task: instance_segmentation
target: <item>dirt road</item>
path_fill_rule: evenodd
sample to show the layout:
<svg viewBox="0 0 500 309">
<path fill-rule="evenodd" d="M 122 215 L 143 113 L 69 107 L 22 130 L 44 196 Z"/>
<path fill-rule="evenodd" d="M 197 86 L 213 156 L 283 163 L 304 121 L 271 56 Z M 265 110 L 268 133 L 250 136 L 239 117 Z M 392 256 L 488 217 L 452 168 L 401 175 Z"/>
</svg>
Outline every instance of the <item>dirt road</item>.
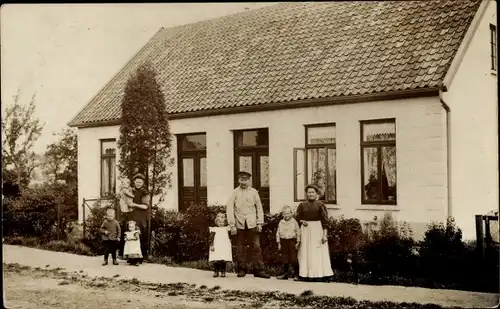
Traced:
<svg viewBox="0 0 500 309">
<path fill-rule="evenodd" d="M 121 288 L 113 285 L 102 283 L 100 287 L 82 286 L 81 282 L 44 276 L 38 272 L 26 269 L 11 269 L 4 271 L 4 284 L 6 300 L 6 308 L 13 309 L 36 309 L 40 308 L 69 309 L 99 309 L 103 308 L 114 309 L 140 309 L 144 308 L 153 309 L 196 309 L 200 308 L 209 309 L 222 308 L 226 309 L 241 308 L 241 303 L 233 302 L 223 302 L 217 301 L 209 302 L 189 300 L 184 296 L 171 296 L 142 289 L 140 291 Z M 99 282 L 94 285 L 99 286 Z"/>
<path fill-rule="evenodd" d="M 106 306 L 112 308 L 114 302 L 119 303 L 122 298 L 128 303 L 140 298 L 142 304 L 151 301 L 145 308 L 154 308 L 158 297 L 163 307 L 166 302 L 175 308 L 210 308 L 242 308 L 242 305 L 258 308 L 271 308 L 278 301 L 282 308 L 284 304 L 295 308 L 299 307 L 334 308 L 388 308 L 391 304 L 400 308 L 418 308 L 433 304 L 445 307 L 485 308 L 495 306 L 498 302 L 498 294 L 448 290 L 429 289 L 397 286 L 374 286 L 337 283 L 315 283 L 287 281 L 281 281 L 274 278 L 266 280 L 251 277 L 236 278 L 235 274 L 228 274 L 227 278 L 212 278 L 211 272 L 153 264 L 146 264 L 139 267 L 129 267 L 125 265 L 101 267 L 101 257 L 91 257 L 16 246 L 3 245 L 3 253 L 4 263 L 24 265 L 44 270 L 54 268 L 86 278 L 84 282 L 85 291 L 73 292 L 77 294 L 86 295 L 81 297 L 85 305 L 89 305 L 86 300 L 93 297 L 101 302 L 110 299 Z M 4 282 L 15 297 L 16 276 L 12 278 L 5 278 Z M 44 297 L 35 294 L 34 298 L 43 306 Z M 130 307 L 119 304 L 119 308 L 143 308 L 138 305 Z M 63 304 L 64 308 L 87 308 L 86 306 L 72 307 L 68 304 Z M 54 283 L 43 282 L 42 284 L 54 289 Z M 63 293 L 71 293 L 71 288 L 67 286 Z M 124 283 L 129 289 L 119 289 Z M 167 297 L 168 301 L 161 301 L 161 297 Z M 30 286 L 20 286 L 21 291 Z M 168 296 L 180 296 L 171 300 Z M 37 282 L 42 278 L 38 277 L 32 281 Z M 157 290 L 164 291 L 155 295 Z M 317 298 L 308 297 L 309 293 Z M 105 287 L 106 292 L 99 293 Z M 51 304 L 46 308 L 55 308 Z M 127 280 L 132 283 L 127 285 Z"/>
</svg>

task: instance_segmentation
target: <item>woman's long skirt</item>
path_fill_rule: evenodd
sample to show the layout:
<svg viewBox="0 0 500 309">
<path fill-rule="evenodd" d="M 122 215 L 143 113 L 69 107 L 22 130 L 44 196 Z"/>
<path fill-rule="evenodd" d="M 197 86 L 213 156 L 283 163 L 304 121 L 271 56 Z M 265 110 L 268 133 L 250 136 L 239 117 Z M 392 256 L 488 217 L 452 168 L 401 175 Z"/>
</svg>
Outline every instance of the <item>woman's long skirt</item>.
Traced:
<svg viewBox="0 0 500 309">
<path fill-rule="evenodd" d="M 301 242 L 298 254 L 299 270 L 299 276 L 303 278 L 324 278 L 333 276 L 333 271 L 331 267 L 328 245 L 328 242 L 322 244 L 321 242 L 323 234 L 323 229 L 320 221 L 307 221 L 307 226 L 301 225 Z"/>
</svg>

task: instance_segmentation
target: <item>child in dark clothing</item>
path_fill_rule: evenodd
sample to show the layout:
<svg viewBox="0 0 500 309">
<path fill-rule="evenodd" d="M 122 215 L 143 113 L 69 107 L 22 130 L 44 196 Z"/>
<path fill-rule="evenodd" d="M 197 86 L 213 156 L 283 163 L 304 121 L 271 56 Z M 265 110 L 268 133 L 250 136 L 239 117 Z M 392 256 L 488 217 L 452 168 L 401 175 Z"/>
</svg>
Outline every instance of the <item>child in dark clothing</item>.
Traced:
<svg viewBox="0 0 500 309">
<path fill-rule="evenodd" d="M 292 216 L 292 210 L 290 206 L 284 206 L 282 210 L 283 219 L 279 222 L 276 237 L 278 248 L 281 252 L 282 260 L 284 267 L 282 276 L 276 277 L 279 279 L 285 280 L 289 278 L 290 266 L 293 268 L 296 282 L 298 281 L 299 269 L 297 259 L 297 250 L 300 245 L 300 228 L 296 220 Z"/>
<path fill-rule="evenodd" d="M 106 216 L 101 226 L 100 231 L 102 234 L 102 238 L 104 245 L 105 250 L 103 266 L 108 265 L 108 260 L 110 252 L 113 260 L 113 265 L 119 265 L 116 259 L 116 255 L 119 241 L 120 240 L 121 230 L 119 222 L 115 218 L 115 209 L 108 209 L 106 212 Z"/>
</svg>

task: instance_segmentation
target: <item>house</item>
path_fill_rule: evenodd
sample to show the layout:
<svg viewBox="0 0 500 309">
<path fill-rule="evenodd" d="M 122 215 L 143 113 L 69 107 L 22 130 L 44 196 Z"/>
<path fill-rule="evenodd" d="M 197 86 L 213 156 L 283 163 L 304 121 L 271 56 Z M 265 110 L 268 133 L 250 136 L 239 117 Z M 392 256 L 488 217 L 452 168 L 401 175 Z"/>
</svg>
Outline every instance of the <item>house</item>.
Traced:
<svg viewBox="0 0 500 309">
<path fill-rule="evenodd" d="M 416 238 L 421 237 L 429 222 L 442 221 L 452 215 L 467 239 L 475 236 L 474 215 L 498 208 L 497 71 L 496 10 L 495 1 L 452 1 L 430 1 L 286 3 L 206 21 L 160 30 L 84 108 L 68 125 L 78 128 L 78 156 L 79 198 L 97 198 L 115 191 L 119 153 L 116 149 L 121 115 L 120 104 L 126 81 L 144 61 L 150 61 L 157 69 L 166 99 L 175 141 L 171 150 L 176 164 L 172 169 L 172 181 L 160 206 L 181 211 L 193 203 L 224 204 L 236 184 L 236 170 L 251 171 L 253 185 L 260 193 L 266 211 L 275 213 L 285 204 L 297 205 L 304 197 L 303 187 L 310 182 L 318 183 L 323 191 L 321 198 L 326 204 L 332 216 L 356 217 L 365 222 L 390 212 L 396 220 L 406 221 L 412 228 Z"/>
</svg>

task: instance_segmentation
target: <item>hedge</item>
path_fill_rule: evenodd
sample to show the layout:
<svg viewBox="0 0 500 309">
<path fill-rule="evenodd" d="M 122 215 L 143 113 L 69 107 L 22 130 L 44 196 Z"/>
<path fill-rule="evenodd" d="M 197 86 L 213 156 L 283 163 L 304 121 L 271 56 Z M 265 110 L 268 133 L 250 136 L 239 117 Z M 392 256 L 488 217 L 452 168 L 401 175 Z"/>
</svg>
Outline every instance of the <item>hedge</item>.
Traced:
<svg viewBox="0 0 500 309">
<path fill-rule="evenodd" d="M 353 282 L 354 277 L 347 261 L 348 256 L 354 260 L 359 271 L 361 284 L 376 284 L 417 286 L 433 288 L 443 288 L 490 292 L 499 292 L 499 259 L 498 248 L 487 248 L 485 257 L 480 256 L 473 245 L 464 244 L 461 231 L 451 219 L 444 224 L 431 224 L 422 241 L 417 242 L 413 239 L 411 231 L 404 223 L 398 225 L 388 214 L 382 220 L 369 222 L 364 228 L 358 219 L 339 217 L 330 219 L 328 226 L 328 240 L 332 265 L 336 274 L 334 281 Z M 152 225 L 152 259 L 171 265 L 178 265 L 205 269 L 209 268 L 208 259 L 208 227 L 213 224 L 216 214 L 220 211 L 224 212 L 224 206 L 193 206 L 183 213 L 159 209 L 153 210 Z M 281 266 L 278 258 L 275 234 L 280 214 L 266 215 L 260 240 L 266 269 L 273 275 L 278 274 Z M 100 252 L 100 239 L 99 228 L 104 217 L 105 209 L 95 206 L 87 220 L 87 237 L 81 250 L 73 242 L 66 245 L 52 245 L 52 249 L 60 250 L 79 251 L 85 254 L 96 254 Z M 233 246 L 233 254 L 237 250 Z"/>
</svg>

